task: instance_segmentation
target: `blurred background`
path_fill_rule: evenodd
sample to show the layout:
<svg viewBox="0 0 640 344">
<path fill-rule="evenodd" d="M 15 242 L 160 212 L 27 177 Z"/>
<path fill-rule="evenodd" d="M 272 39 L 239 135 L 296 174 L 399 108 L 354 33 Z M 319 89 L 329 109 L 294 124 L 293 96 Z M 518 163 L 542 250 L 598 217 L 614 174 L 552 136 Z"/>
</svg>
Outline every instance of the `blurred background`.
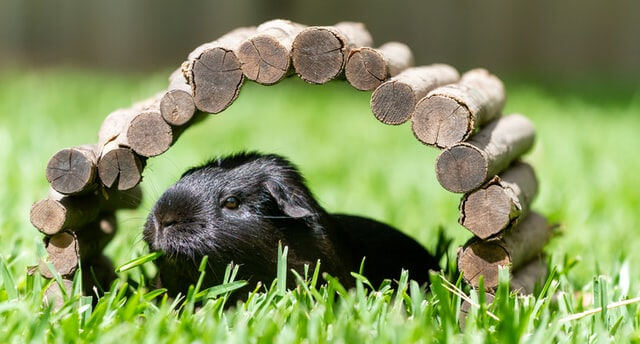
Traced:
<svg viewBox="0 0 640 344">
<path fill-rule="evenodd" d="M 328 0 L 316 1 L 294 0 L 234 0 L 230 1 L 122 0 L 1 0 L 0 5 L 0 63 L 49 65 L 60 64 L 131 71 L 143 71 L 177 65 L 192 48 L 203 42 L 210 41 L 236 26 L 253 25 L 279 16 L 310 25 L 328 25 L 345 19 L 365 22 L 378 45 L 391 40 L 403 41 L 413 48 L 418 63 L 447 62 L 463 70 L 477 66 L 484 66 L 500 74 L 519 75 L 554 78 L 589 76 L 595 74 L 599 77 L 640 78 L 640 2 L 631 0 L 536 0 L 466 0 L 452 1 Z"/>
</svg>

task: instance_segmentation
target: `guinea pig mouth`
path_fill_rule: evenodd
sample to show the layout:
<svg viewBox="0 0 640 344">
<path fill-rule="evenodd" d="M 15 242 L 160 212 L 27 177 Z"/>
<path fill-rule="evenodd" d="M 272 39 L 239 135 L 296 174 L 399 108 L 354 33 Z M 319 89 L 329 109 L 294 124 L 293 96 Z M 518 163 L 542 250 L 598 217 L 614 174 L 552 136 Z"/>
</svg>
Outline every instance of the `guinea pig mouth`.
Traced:
<svg viewBox="0 0 640 344">
<path fill-rule="evenodd" d="M 183 222 L 160 224 L 155 221 L 148 221 L 145 226 L 144 235 L 144 239 L 152 251 L 161 251 L 170 259 L 181 257 L 192 259 L 202 256 L 211 250 L 208 244 L 209 240 L 204 240 L 201 233 L 202 231 L 198 223 L 185 221 Z"/>
</svg>

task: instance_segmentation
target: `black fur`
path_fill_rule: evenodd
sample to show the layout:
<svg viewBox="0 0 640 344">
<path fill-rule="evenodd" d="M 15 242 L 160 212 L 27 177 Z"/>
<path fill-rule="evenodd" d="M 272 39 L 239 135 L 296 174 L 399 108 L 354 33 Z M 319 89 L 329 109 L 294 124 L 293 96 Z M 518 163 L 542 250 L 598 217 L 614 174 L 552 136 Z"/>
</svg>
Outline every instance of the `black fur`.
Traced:
<svg viewBox="0 0 640 344">
<path fill-rule="evenodd" d="M 157 261 L 162 286 L 174 294 L 186 291 L 190 284 L 195 284 L 199 274 L 197 269 L 202 256 L 209 255 L 209 264 L 204 287 L 221 283 L 225 268 L 231 261 L 240 266 L 238 279 L 247 279 L 253 284 L 259 281 L 269 284 L 276 277 L 277 247 L 279 242 L 289 247 L 288 267 L 302 273 L 306 263 L 312 272 L 316 261 L 320 258 L 322 270 L 336 277 L 347 287 L 353 287 L 354 281 L 349 272 L 358 270 L 362 257 L 366 255 L 365 274 L 376 287 L 385 278 L 398 278 L 402 268 L 409 269 L 411 278 L 427 283 L 429 269 L 438 269 L 437 260 L 415 241 L 393 228 L 373 220 L 353 216 L 328 214 L 315 200 L 297 169 L 287 160 L 276 155 L 262 155 L 258 153 L 243 153 L 212 161 L 202 166 L 190 169 L 160 197 L 150 213 L 144 229 L 144 238 L 152 250 L 160 250 L 166 254 Z M 230 196 L 236 196 L 241 201 L 236 209 L 224 208 L 224 200 Z M 288 278 L 290 286 L 295 284 L 293 278 Z"/>
</svg>

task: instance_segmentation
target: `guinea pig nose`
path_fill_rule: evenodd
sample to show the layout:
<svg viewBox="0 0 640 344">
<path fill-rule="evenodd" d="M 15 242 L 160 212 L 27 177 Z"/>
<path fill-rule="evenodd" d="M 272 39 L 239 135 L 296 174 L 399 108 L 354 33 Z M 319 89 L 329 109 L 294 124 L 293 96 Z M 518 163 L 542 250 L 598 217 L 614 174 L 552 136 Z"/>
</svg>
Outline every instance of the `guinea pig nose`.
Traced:
<svg viewBox="0 0 640 344">
<path fill-rule="evenodd" d="M 178 223 L 177 219 L 169 214 L 156 214 L 155 219 L 156 217 L 156 227 L 157 227 L 159 231 L 163 231 L 169 228 Z"/>
</svg>

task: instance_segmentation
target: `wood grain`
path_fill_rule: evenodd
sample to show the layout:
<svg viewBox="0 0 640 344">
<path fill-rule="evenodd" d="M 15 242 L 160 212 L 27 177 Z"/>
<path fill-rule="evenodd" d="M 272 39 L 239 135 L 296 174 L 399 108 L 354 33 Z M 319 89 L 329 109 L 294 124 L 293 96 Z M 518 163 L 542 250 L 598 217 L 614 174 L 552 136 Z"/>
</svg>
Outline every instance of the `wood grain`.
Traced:
<svg viewBox="0 0 640 344">
<path fill-rule="evenodd" d="M 61 193 L 70 195 L 83 193 L 93 189 L 96 185 L 95 180 L 98 160 L 97 145 L 92 144 L 63 149 L 57 152 L 49 159 L 46 169 L 46 177 L 52 188 Z"/>
<path fill-rule="evenodd" d="M 533 169 L 528 163 L 518 162 L 503 173 L 493 178 L 478 189 L 464 196 L 461 201 L 459 223 L 481 239 L 486 239 L 497 234 L 511 226 L 517 225 L 519 221 L 527 215 L 530 205 L 538 191 L 538 183 Z"/>
<path fill-rule="evenodd" d="M 239 47 L 236 53 L 241 64 L 242 70 L 246 78 L 265 85 L 272 85 L 283 79 L 286 76 L 290 74 L 291 69 L 291 53 L 294 39 L 306 26 L 288 20 L 276 19 L 263 23 L 257 27 L 254 35 L 245 40 Z"/>
<path fill-rule="evenodd" d="M 49 237 L 45 238 L 45 246 L 48 257 L 46 259 L 62 277 L 71 277 L 78 268 L 79 256 L 79 249 L 77 240 L 74 234 L 70 232 L 62 232 Z M 46 278 L 54 278 L 53 274 L 49 269 L 44 261 L 41 261 L 39 265 L 39 269 L 42 276 Z"/>
<path fill-rule="evenodd" d="M 522 115 L 516 114 L 500 118 L 489 124 L 466 142 L 456 144 L 444 150 L 438 157 L 436 163 L 436 174 L 439 182 L 446 190 L 457 193 L 466 193 L 480 187 L 483 183 L 508 167 L 510 163 L 528 151 L 533 145 L 535 134 L 535 130 L 531 121 Z"/>
<path fill-rule="evenodd" d="M 194 115 L 196 110 L 195 103 L 191 91 L 191 87 L 182 73 L 181 67 L 179 68 L 170 75 L 168 88 L 160 100 L 159 109 L 163 119 L 169 124 L 173 126 L 179 126 L 184 125 L 189 122 Z"/>
<path fill-rule="evenodd" d="M 295 37 L 292 49 L 292 61 L 295 71 L 304 81 L 315 84 L 323 84 L 342 75 L 349 54 L 352 49 L 365 46 L 372 46 L 373 41 L 369 32 L 362 23 L 350 22 L 341 22 L 331 26 L 315 26 L 306 28 Z"/>
<path fill-rule="evenodd" d="M 196 108 L 206 113 L 219 113 L 231 105 L 238 95 L 244 79 L 244 75 L 241 68 L 241 64 L 236 54 L 239 47 L 244 41 L 255 33 L 255 27 L 243 27 L 235 29 L 212 42 L 206 43 L 198 47 L 188 55 L 188 60 L 182 65 L 182 71 L 191 88 Z"/>
<path fill-rule="evenodd" d="M 30 210 L 30 220 L 34 227 L 44 234 L 49 235 L 53 235 L 65 230 L 73 230 L 79 228 L 92 221 L 98 214 L 100 207 L 100 202 L 93 194 L 77 196 L 69 196 L 53 193 L 50 197 L 38 201 L 33 204 Z"/>
<path fill-rule="evenodd" d="M 395 42 L 388 42 L 376 49 L 369 47 L 354 48 L 350 53 L 345 68 L 345 75 L 348 82 L 355 88 L 359 90 L 368 91 L 374 90 L 389 78 L 398 74 L 413 65 L 413 55 L 409 47 L 403 43 Z"/>
<path fill-rule="evenodd" d="M 409 120 L 414 110 L 416 103 L 425 95 L 434 88 L 457 81 L 459 77 L 457 70 L 449 65 L 441 64 L 431 64 L 433 65 L 408 68 L 402 72 L 386 81 L 376 88 L 372 94 L 370 103 L 372 112 L 377 119 L 383 123 L 391 125 L 399 125 Z"/>
<path fill-rule="evenodd" d="M 418 101 L 412 119 L 412 130 L 416 138 L 422 143 L 441 148 L 445 148 L 468 139 L 476 129 L 500 116 L 505 102 L 505 92 L 503 83 L 495 76 L 484 69 L 474 69 L 464 74 L 458 83 L 437 88 Z"/>
</svg>

